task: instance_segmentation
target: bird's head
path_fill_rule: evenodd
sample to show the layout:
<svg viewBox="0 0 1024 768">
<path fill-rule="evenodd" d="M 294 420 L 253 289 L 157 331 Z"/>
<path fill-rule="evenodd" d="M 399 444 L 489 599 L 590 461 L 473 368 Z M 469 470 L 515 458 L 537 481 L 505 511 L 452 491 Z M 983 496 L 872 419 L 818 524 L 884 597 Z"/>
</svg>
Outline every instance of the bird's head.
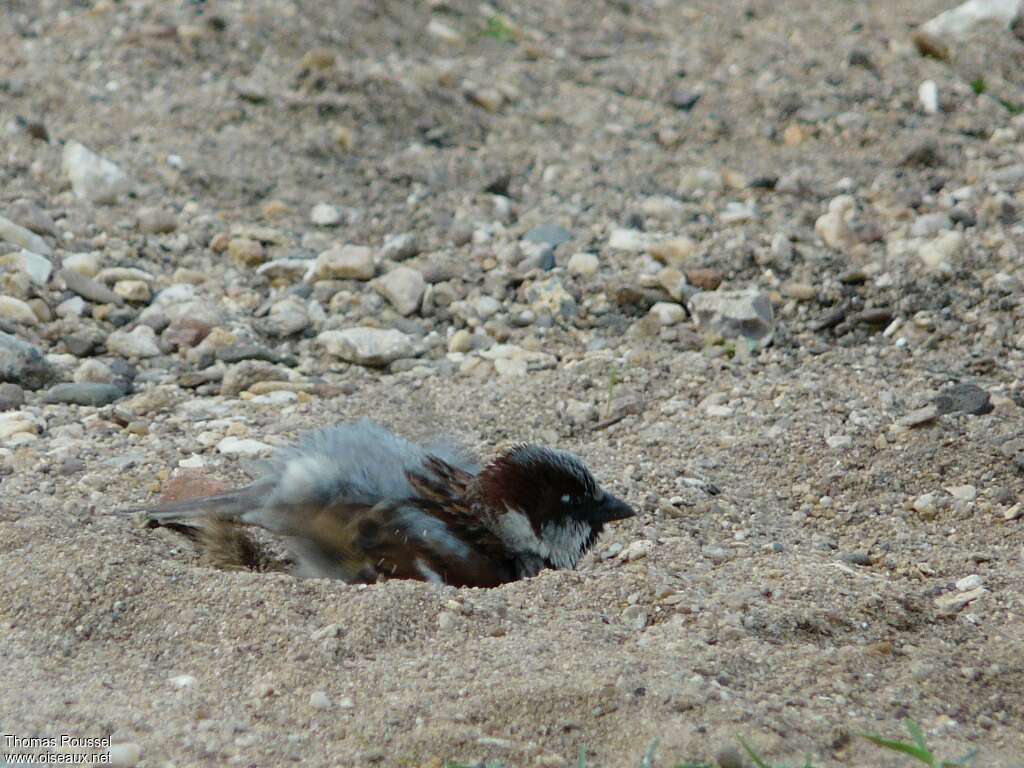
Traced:
<svg viewBox="0 0 1024 768">
<path fill-rule="evenodd" d="M 494 517 L 498 534 L 511 551 L 537 556 L 547 568 L 573 568 L 594 543 L 607 522 L 633 517 L 636 513 L 628 504 L 603 489 L 580 459 L 569 453 L 531 445 L 520 445 L 506 452 L 487 465 L 476 478 L 475 487 L 477 498 Z"/>
</svg>

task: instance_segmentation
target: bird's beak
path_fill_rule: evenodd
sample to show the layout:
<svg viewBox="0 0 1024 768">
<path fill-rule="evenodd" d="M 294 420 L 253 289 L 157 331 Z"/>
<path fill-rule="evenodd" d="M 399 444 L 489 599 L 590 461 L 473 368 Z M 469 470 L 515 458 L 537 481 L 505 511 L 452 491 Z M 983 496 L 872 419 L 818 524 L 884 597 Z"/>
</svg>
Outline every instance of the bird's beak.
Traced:
<svg viewBox="0 0 1024 768">
<path fill-rule="evenodd" d="M 592 516 L 595 522 L 605 523 L 607 522 L 626 519 L 636 515 L 635 510 L 628 504 L 624 501 L 610 494 L 606 493 L 603 499 L 595 506 Z"/>
</svg>

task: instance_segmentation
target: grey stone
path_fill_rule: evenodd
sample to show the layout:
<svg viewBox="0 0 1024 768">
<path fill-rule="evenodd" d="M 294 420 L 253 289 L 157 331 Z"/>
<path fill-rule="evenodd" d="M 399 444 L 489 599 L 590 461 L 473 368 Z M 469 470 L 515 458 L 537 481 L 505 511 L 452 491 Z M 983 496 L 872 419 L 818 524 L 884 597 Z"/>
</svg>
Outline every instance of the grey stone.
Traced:
<svg viewBox="0 0 1024 768">
<path fill-rule="evenodd" d="M 940 414 L 961 413 L 972 415 L 983 415 L 989 413 L 993 410 L 989 393 L 976 385 L 969 383 L 958 383 L 942 391 L 935 400 L 935 404 Z"/>
<path fill-rule="evenodd" d="M 49 256 L 52 252 L 50 247 L 42 237 L 0 215 L 0 241 L 5 241 L 26 249 L 34 253 Z"/>
<path fill-rule="evenodd" d="M 110 289 L 95 280 L 70 269 L 60 269 L 59 275 L 68 289 L 85 299 L 95 303 L 106 304 L 110 303 L 119 305 L 123 304 L 123 299 Z"/>
<path fill-rule="evenodd" d="M 62 167 L 65 174 L 70 180 L 73 191 L 78 198 L 96 204 L 114 204 L 120 197 L 132 191 L 133 184 L 123 170 L 116 164 L 94 153 L 78 142 L 72 141 L 65 146 L 62 159 Z"/>
<path fill-rule="evenodd" d="M 0 412 L 19 409 L 25 404 L 25 394 L 21 387 L 12 383 L 2 383 L 0 386 Z"/>
<path fill-rule="evenodd" d="M 0 382 L 14 383 L 26 389 L 35 390 L 45 387 L 56 378 L 57 372 L 38 349 L 12 335 L 0 331 Z"/>
<path fill-rule="evenodd" d="M 388 300 L 401 315 L 406 316 L 415 312 L 419 307 L 426 285 L 423 275 L 417 270 L 404 266 L 400 266 L 374 280 L 372 284 L 375 290 Z"/>
<path fill-rule="evenodd" d="M 529 230 L 522 239 L 529 242 L 548 244 L 554 248 L 572 240 L 572 234 L 567 230 L 559 225 L 551 223 L 547 223 Z"/>
<path fill-rule="evenodd" d="M 387 236 L 381 250 L 381 257 L 388 260 L 401 261 L 416 256 L 422 250 L 416 233 L 401 233 Z"/>
<path fill-rule="evenodd" d="M 766 347 L 772 340 L 775 328 L 773 311 L 770 300 L 767 295 L 755 290 L 745 291 L 719 291 L 698 293 L 690 299 L 688 306 L 700 325 L 731 339 L 745 338 L 759 348 Z"/>
<path fill-rule="evenodd" d="M 123 397 L 125 393 L 121 388 L 113 384 L 82 382 L 80 383 L 66 383 L 55 385 L 44 395 L 44 402 L 50 404 L 59 403 L 98 407 L 110 404 Z"/>
<path fill-rule="evenodd" d="M 320 334 L 318 339 L 329 353 L 346 361 L 366 366 L 385 366 L 398 359 L 412 356 L 414 349 L 412 338 L 398 330 L 355 327 L 342 330 L 331 330 Z"/>
<path fill-rule="evenodd" d="M 137 222 L 139 230 L 145 234 L 167 234 L 175 231 L 178 226 L 178 220 L 174 213 L 168 209 L 157 206 L 139 208 L 137 214 Z"/>
</svg>

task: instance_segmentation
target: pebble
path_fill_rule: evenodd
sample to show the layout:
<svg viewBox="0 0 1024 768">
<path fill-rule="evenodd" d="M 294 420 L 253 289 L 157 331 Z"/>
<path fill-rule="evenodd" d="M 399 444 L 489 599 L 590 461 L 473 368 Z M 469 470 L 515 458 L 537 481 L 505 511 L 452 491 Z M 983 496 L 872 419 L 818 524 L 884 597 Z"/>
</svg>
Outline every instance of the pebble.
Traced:
<svg viewBox="0 0 1024 768">
<path fill-rule="evenodd" d="M 57 377 L 57 371 L 43 356 L 37 348 L 9 334 L 0 331 L 0 382 L 9 382 L 30 390 L 36 390 L 46 386 Z"/>
<path fill-rule="evenodd" d="M 648 622 L 648 614 L 644 607 L 639 605 L 631 605 L 624 609 L 622 616 L 623 621 L 631 628 L 638 631 L 644 629 Z"/>
<path fill-rule="evenodd" d="M 913 503 L 913 509 L 927 519 L 933 518 L 936 512 L 935 495 L 932 493 L 926 493 L 917 497 Z"/>
<path fill-rule="evenodd" d="M 122 331 L 116 331 L 107 338 L 106 345 L 109 351 L 113 354 L 128 358 L 136 358 L 141 359 L 159 356 L 161 351 L 157 342 L 156 332 L 151 327 L 144 325 L 139 325 L 130 332 Z"/>
<path fill-rule="evenodd" d="M 401 261 L 414 257 L 420 253 L 421 247 L 418 236 L 414 233 L 400 233 L 386 236 L 380 253 L 382 260 Z"/>
<path fill-rule="evenodd" d="M 688 305 L 700 326 L 714 331 L 726 338 L 743 338 L 760 348 L 767 346 L 773 338 L 775 327 L 771 301 L 767 295 L 756 290 L 736 291 L 720 291 L 698 293 L 691 298 Z"/>
<path fill-rule="evenodd" d="M 849 435 L 831 435 L 826 438 L 826 443 L 830 449 L 842 449 L 849 448 L 853 443 L 853 438 Z"/>
<path fill-rule="evenodd" d="M 335 206 L 325 203 L 318 203 L 312 209 L 310 215 L 310 219 L 313 224 L 324 227 L 333 227 L 342 223 L 344 216 L 343 210 Z"/>
<path fill-rule="evenodd" d="M 5 266 L 20 270 L 28 276 L 32 283 L 38 286 L 45 286 L 48 281 L 53 269 L 51 261 L 44 256 L 26 249 L 17 252 L 0 256 L 0 266 Z"/>
<path fill-rule="evenodd" d="M 644 252 L 650 244 L 650 238 L 642 231 L 633 229 L 623 229 L 622 228 L 612 230 L 608 239 L 608 246 L 610 249 L 634 253 Z"/>
<path fill-rule="evenodd" d="M 354 327 L 341 330 L 331 330 L 321 333 L 317 340 L 324 346 L 328 353 L 348 362 L 369 366 L 384 366 L 400 358 L 410 357 L 414 351 L 412 338 L 406 334 L 395 329 L 380 329 L 364 327 Z"/>
<path fill-rule="evenodd" d="M 114 286 L 114 293 L 129 302 L 139 304 L 149 303 L 152 295 L 150 287 L 147 282 L 140 280 L 120 280 Z"/>
<path fill-rule="evenodd" d="M 182 689 L 192 688 L 196 686 L 197 681 L 195 677 L 191 675 L 184 674 L 170 678 L 170 681 L 175 688 Z"/>
<path fill-rule="evenodd" d="M 598 257 L 591 253 L 579 252 L 572 255 L 568 261 L 567 268 L 570 274 L 586 277 L 591 277 L 597 274 L 600 264 Z"/>
<path fill-rule="evenodd" d="M 19 409 L 25 404 L 25 394 L 21 387 L 12 383 L 0 383 L 0 412 L 4 412 Z"/>
<path fill-rule="evenodd" d="M 827 212 L 817 219 L 815 223 L 815 232 L 827 246 L 835 250 L 846 251 L 855 244 L 856 239 L 848 223 L 848 219 L 855 207 L 855 202 L 853 197 L 849 195 L 841 195 L 830 200 Z"/>
<path fill-rule="evenodd" d="M 460 329 L 453 334 L 449 340 L 448 345 L 448 351 L 455 353 L 466 353 L 470 351 L 472 347 L 472 334 L 468 331 L 464 329 Z"/>
<path fill-rule="evenodd" d="M 972 383 L 959 383 L 940 392 L 935 401 L 935 407 L 939 414 L 963 413 L 976 416 L 991 413 L 994 408 L 991 402 L 991 396 L 987 391 Z"/>
<path fill-rule="evenodd" d="M 273 452 L 273 448 L 269 445 L 260 441 L 249 438 L 240 438 L 233 436 L 227 436 L 219 441 L 216 447 L 218 452 L 225 455 L 232 455 L 249 457 L 266 456 Z"/>
<path fill-rule="evenodd" d="M 645 558 L 654 550 L 654 542 L 647 539 L 640 539 L 632 542 L 622 550 L 618 557 L 625 562 L 634 562 Z"/>
<path fill-rule="evenodd" d="M 0 240 L 16 245 L 31 252 L 44 256 L 49 256 L 52 252 L 50 247 L 41 236 L 22 226 L 0 215 Z"/>
<path fill-rule="evenodd" d="M 938 86 L 933 80 L 925 80 L 920 85 L 918 89 L 918 98 L 923 110 L 927 114 L 937 114 L 940 108 Z"/>
<path fill-rule="evenodd" d="M 44 396 L 44 402 L 50 404 L 60 403 L 96 407 L 101 407 L 112 403 L 125 396 L 125 392 L 117 385 L 110 383 L 77 382 L 54 385 Z"/>
<path fill-rule="evenodd" d="M 95 277 L 98 273 L 100 269 L 100 258 L 98 254 L 94 252 L 84 252 L 82 253 L 73 253 L 62 258 L 62 265 L 63 269 L 72 271 L 86 277 Z"/>
<path fill-rule="evenodd" d="M 966 248 L 966 242 L 963 233 L 954 230 L 943 233 L 921 246 L 918 252 L 919 257 L 926 267 L 934 271 L 942 273 L 951 273 L 954 267 L 954 263 Z"/>
<path fill-rule="evenodd" d="M 1019 13 L 1019 0 L 969 0 L 945 11 L 925 22 L 920 28 L 926 33 L 941 38 L 961 38 L 983 23 L 993 22 L 1005 28 L 1009 27 Z"/>
<path fill-rule="evenodd" d="M 123 742 L 121 743 L 111 744 L 107 751 L 108 765 L 114 766 L 114 768 L 133 768 L 141 761 L 142 755 L 142 748 L 137 743 L 131 742 Z"/>
<path fill-rule="evenodd" d="M 0 295 L 0 318 L 25 325 L 34 326 L 38 324 L 39 320 L 28 303 L 12 296 Z"/>
<path fill-rule="evenodd" d="M 249 267 L 256 266 L 263 263 L 265 259 L 265 254 L 263 246 L 259 241 L 244 237 L 234 237 L 228 242 L 227 251 L 228 255 L 238 266 Z"/>
<path fill-rule="evenodd" d="M 375 265 L 372 251 L 368 246 L 352 245 L 344 245 L 321 252 L 309 268 L 304 278 L 305 282 L 311 283 L 323 280 L 353 279 L 364 281 L 372 279 L 375 272 Z"/>
<path fill-rule="evenodd" d="M 110 289 L 93 279 L 77 271 L 66 268 L 62 268 L 58 274 L 63 281 L 67 289 L 77 294 L 88 301 L 101 304 L 123 304 L 123 299 Z"/>
<path fill-rule="evenodd" d="M 961 592 L 968 592 L 982 586 L 983 580 L 981 576 L 977 574 L 972 574 L 956 581 L 955 584 L 956 588 Z"/>
<path fill-rule="evenodd" d="M 333 704 L 328 694 L 323 691 L 314 691 L 310 696 L 310 704 L 314 709 L 321 710 L 328 710 L 332 708 Z"/>
<path fill-rule="evenodd" d="M 137 213 L 137 225 L 140 231 L 145 234 L 168 234 L 174 232 L 178 227 L 178 221 L 176 215 L 168 209 L 160 206 L 141 207 Z"/>
<path fill-rule="evenodd" d="M 936 236 L 944 230 L 948 230 L 952 228 L 952 222 L 950 218 L 946 213 L 939 212 L 937 213 L 923 214 L 916 218 L 910 228 L 910 236 L 916 238 L 932 238 Z"/>
<path fill-rule="evenodd" d="M 447 611 L 443 611 L 438 614 L 437 621 L 439 630 L 444 631 L 448 631 L 455 627 L 457 623 L 457 618 L 455 614 Z"/>
<path fill-rule="evenodd" d="M 522 239 L 529 242 L 546 244 L 556 248 L 561 245 L 572 240 L 572 233 L 558 224 L 548 223 L 536 227 L 530 230 L 524 235 Z"/>
<path fill-rule="evenodd" d="M 939 611 L 946 615 L 955 615 L 967 605 L 981 597 L 989 591 L 983 587 L 978 587 L 967 591 L 956 593 L 949 593 L 936 598 L 934 602 Z"/>
<path fill-rule="evenodd" d="M 698 243 L 690 238 L 685 236 L 652 242 L 647 248 L 647 253 L 653 258 L 669 266 L 681 267 L 691 260 L 698 250 Z"/>
<path fill-rule="evenodd" d="M 94 153 L 76 141 L 70 141 L 65 145 L 62 158 L 62 169 L 70 181 L 74 194 L 79 198 L 95 204 L 113 204 L 122 196 L 130 192 L 133 187 L 131 180 L 118 165 Z"/>
<path fill-rule="evenodd" d="M 963 485 L 946 487 L 945 490 L 954 498 L 960 501 L 971 502 L 977 498 L 977 488 L 972 485 L 967 484 Z"/>
<path fill-rule="evenodd" d="M 897 420 L 897 424 L 902 427 L 913 428 L 934 422 L 939 417 L 939 409 L 934 405 L 929 405 L 910 412 Z"/>
<path fill-rule="evenodd" d="M 686 317 L 686 313 L 683 307 L 679 304 L 668 302 L 656 302 L 648 312 L 663 326 L 672 326 L 684 321 Z"/>
<path fill-rule="evenodd" d="M 222 376 L 220 394 L 227 397 L 235 396 L 242 392 L 247 390 L 255 383 L 265 381 L 282 381 L 287 380 L 288 376 L 287 372 L 266 360 L 242 360 L 229 366 Z"/>
<path fill-rule="evenodd" d="M 426 288 L 426 281 L 420 271 L 404 266 L 399 266 L 379 277 L 372 282 L 372 287 L 386 299 L 402 316 L 407 316 L 417 311 Z"/>
</svg>

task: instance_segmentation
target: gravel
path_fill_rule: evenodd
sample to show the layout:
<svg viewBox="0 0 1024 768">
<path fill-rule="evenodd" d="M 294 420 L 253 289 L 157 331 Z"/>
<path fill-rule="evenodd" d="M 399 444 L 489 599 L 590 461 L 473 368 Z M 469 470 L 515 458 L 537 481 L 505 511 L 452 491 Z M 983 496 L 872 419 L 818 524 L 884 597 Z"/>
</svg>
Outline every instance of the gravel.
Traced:
<svg viewBox="0 0 1024 768">
<path fill-rule="evenodd" d="M 0 20 L 11 53 L 0 66 L 4 140 L 0 213 L 0 646 L 6 680 L 0 722 L 17 735 L 110 735 L 114 765 L 576 764 L 635 766 L 657 738 L 656 764 L 739 760 L 737 733 L 773 764 L 876 765 L 879 753 L 856 734 L 898 735 L 909 716 L 944 757 L 979 749 L 985 765 L 1017 766 L 1024 751 L 1022 558 L 1024 313 L 1021 43 L 1006 20 L 951 16 L 921 29 L 953 2 L 897 0 L 866 12 L 858 3 L 514 3 L 134 3 L 12 0 Z M 409 582 L 357 587 L 281 574 L 214 571 L 174 531 L 141 529 L 116 511 L 193 484 L 213 491 L 249 479 L 253 467 L 304 430 L 367 415 L 416 440 L 451 433 L 484 456 L 523 440 L 571 449 L 643 513 L 608 530 L 581 567 L 490 590 L 453 590 Z"/>
</svg>

